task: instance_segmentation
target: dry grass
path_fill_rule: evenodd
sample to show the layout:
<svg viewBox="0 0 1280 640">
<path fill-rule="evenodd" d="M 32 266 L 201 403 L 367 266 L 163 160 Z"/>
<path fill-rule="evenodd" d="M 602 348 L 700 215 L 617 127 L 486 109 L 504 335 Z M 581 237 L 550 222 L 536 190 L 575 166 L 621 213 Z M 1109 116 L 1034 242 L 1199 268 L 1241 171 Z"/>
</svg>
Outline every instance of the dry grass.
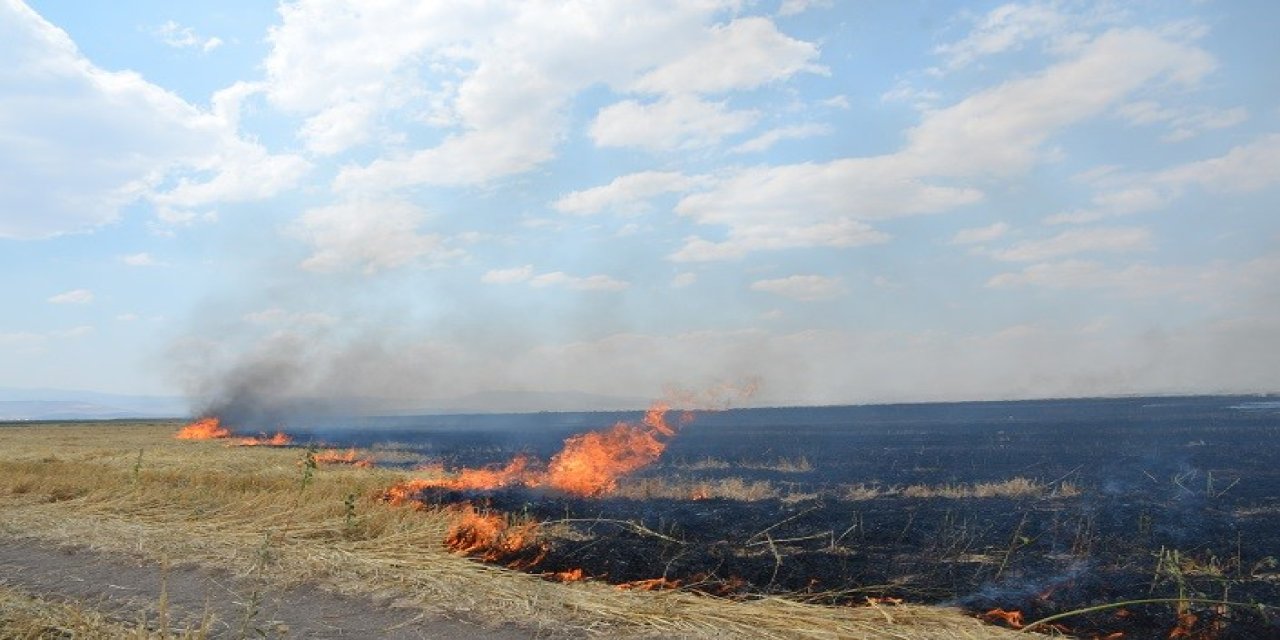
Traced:
<svg viewBox="0 0 1280 640">
<path fill-rule="evenodd" d="M 58 602 L 40 598 L 0 585 L 0 640 L 45 640 L 83 638 L 108 638 L 150 640 L 196 640 L 209 637 L 206 629 L 177 630 L 162 632 L 150 628 L 143 622 L 136 624 L 125 624 L 79 604 Z"/>
<path fill-rule="evenodd" d="M 814 465 L 804 456 L 795 458 L 780 458 L 775 460 L 760 462 L 744 462 L 739 465 L 742 469 L 760 470 L 790 473 L 806 473 L 814 470 Z"/>
<path fill-rule="evenodd" d="M 781 458 L 774 460 L 755 461 L 749 460 L 734 463 L 726 460 L 710 457 L 706 457 L 691 461 L 681 461 L 671 466 L 677 469 L 688 471 L 722 470 L 734 468 L 747 470 L 784 472 L 789 473 L 806 473 L 814 470 L 813 464 L 804 456 L 795 458 Z"/>
<path fill-rule="evenodd" d="M 792 502 L 818 498 L 825 493 L 798 491 L 795 483 L 780 483 L 764 480 L 751 481 L 740 477 L 705 479 L 660 476 L 623 479 L 613 496 L 634 499 L 723 499 L 749 501 L 776 499 Z M 886 497 L 923 499 L 932 498 L 958 499 L 991 498 L 1052 498 L 1073 497 L 1081 493 L 1077 487 L 1067 482 L 1054 486 L 1023 477 L 1016 477 L 1006 481 L 968 484 L 889 486 L 862 483 L 842 486 L 826 490 L 826 495 L 849 501 L 863 501 Z"/>
<path fill-rule="evenodd" d="M 929 498 L 963 499 L 984 498 L 1056 498 L 1073 497 L 1080 494 L 1079 488 L 1069 482 L 1065 482 L 1054 485 L 1042 483 L 1036 480 L 1022 477 L 1016 477 L 1005 481 L 968 484 L 927 485 L 917 484 L 903 487 L 859 484 L 847 486 L 842 495 L 844 499 L 853 501 L 874 499 L 889 496 L 924 499 Z"/>
<path fill-rule="evenodd" d="M 747 501 L 763 500 L 782 497 L 782 493 L 769 481 L 750 481 L 736 477 L 708 480 L 695 480 L 661 477 L 647 477 L 624 480 L 613 494 L 619 497 L 638 499 L 664 498 L 685 500 L 690 499 L 705 499 L 716 498 Z"/>
<path fill-rule="evenodd" d="M 390 506 L 377 500 L 382 489 L 412 475 L 392 470 L 326 466 L 313 469 L 299 465 L 303 452 L 297 449 L 229 448 L 215 442 L 181 442 L 170 439 L 175 424 L 0 426 L 0 536 L 23 537 L 137 554 L 157 560 L 176 557 L 283 585 L 311 582 L 336 592 L 379 596 L 415 604 L 428 614 L 445 613 L 483 623 L 517 623 L 543 632 L 614 637 L 755 638 L 893 638 L 898 639 L 1015 637 L 1011 632 L 985 625 L 953 609 L 918 606 L 827 607 L 774 598 L 736 602 L 685 592 L 651 593 L 624 591 L 596 582 L 560 584 L 523 573 L 487 566 L 447 552 L 441 544 L 452 517 L 445 513 Z M 74 620 L 79 613 L 46 608 L 50 620 Z"/>
</svg>

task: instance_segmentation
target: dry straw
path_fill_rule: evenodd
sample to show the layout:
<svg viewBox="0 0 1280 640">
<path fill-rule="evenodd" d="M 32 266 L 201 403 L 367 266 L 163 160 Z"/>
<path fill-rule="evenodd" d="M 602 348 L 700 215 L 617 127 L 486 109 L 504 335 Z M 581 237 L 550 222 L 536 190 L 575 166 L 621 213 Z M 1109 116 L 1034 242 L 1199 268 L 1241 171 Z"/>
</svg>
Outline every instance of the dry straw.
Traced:
<svg viewBox="0 0 1280 640">
<path fill-rule="evenodd" d="M 50 544 L 75 544 L 96 550 L 133 553 L 158 561 L 167 556 L 263 579 L 274 588 L 307 582 L 343 594 L 365 595 L 417 606 L 429 615 L 447 614 L 485 625 L 516 624 L 543 634 L 604 637 L 958 639 L 1017 637 L 1013 632 L 987 625 L 954 609 L 924 606 L 825 606 L 777 597 L 735 601 L 682 591 L 660 593 L 623 591 L 599 582 L 561 584 L 525 573 L 492 567 L 447 552 L 441 543 L 450 523 L 448 514 L 383 504 L 377 499 L 382 489 L 411 475 L 403 472 L 335 466 L 304 469 L 300 449 L 228 448 L 216 442 L 183 442 L 172 440 L 173 424 L 0 426 L 0 532 L 0 536 L 32 538 Z M 55 620 L 85 615 L 46 607 L 41 614 Z M 0 609 L 4 616 L 23 609 L 11 596 Z"/>
</svg>

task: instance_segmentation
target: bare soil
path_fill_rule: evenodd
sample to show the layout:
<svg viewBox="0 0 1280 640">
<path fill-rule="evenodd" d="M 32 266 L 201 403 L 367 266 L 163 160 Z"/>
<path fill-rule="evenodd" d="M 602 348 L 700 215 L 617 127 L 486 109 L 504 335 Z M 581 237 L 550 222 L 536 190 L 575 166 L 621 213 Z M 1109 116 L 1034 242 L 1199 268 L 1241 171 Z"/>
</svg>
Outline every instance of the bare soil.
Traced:
<svg viewBox="0 0 1280 640">
<path fill-rule="evenodd" d="M 160 628 L 159 604 L 167 597 L 170 629 L 198 628 L 207 614 L 210 618 L 210 637 L 326 638 L 449 639 L 485 638 L 511 640 L 538 637 L 533 632 L 509 626 L 494 628 L 470 621 L 424 616 L 417 609 L 397 606 L 395 600 L 377 600 L 340 595 L 307 585 L 289 588 L 258 585 L 253 579 L 193 566 L 176 565 L 165 568 L 133 557 L 78 548 L 51 548 L 31 541 L 0 538 L 0 584 L 46 599 L 75 602 L 123 622 L 137 622 L 144 614 L 151 628 Z"/>
</svg>

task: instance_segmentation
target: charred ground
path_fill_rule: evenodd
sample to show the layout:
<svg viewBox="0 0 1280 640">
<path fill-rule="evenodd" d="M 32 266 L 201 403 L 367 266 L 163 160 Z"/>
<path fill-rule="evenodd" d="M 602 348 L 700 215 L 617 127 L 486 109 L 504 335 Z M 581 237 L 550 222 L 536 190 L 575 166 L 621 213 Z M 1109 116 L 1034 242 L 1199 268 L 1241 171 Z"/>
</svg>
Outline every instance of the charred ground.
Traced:
<svg viewBox="0 0 1280 640">
<path fill-rule="evenodd" d="M 819 602 L 865 602 L 868 597 L 957 604 L 979 614 L 995 608 L 1020 611 L 1027 621 L 1071 609 L 1135 599 L 1170 598 L 1174 603 L 1102 610 L 1062 621 L 1076 634 L 1103 636 L 1123 631 L 1125 638 L 1170 637 L 1253 638 L 1280 634 L 1273 604 L 1280 601 L 1280 469 L 1280 406 L 1267 399 L 1211 397 L 741 410 L 703 414 L 673 439 L 660 462 L 627 479 L 612 496 L 585 498 L 521 487 L 479 492 L 428 490 L 419 496 L 427 505 L 466 503 L 520 522 L 537 522 L 541 544 L 488 554 L 490 560 L 539 573 L 573 575 L 646 587 L 680 586 L 720 594 L 788 593 Z M 368 423 L 362 432 L 326 431 L 324 439 L 365 446 L 391 441 L 451 467 L 498 463 L 517 453 L 548 457 L 567 435 L 634 415 L 539 414 L 520 416 L 453 416 Z"/>
</svg>

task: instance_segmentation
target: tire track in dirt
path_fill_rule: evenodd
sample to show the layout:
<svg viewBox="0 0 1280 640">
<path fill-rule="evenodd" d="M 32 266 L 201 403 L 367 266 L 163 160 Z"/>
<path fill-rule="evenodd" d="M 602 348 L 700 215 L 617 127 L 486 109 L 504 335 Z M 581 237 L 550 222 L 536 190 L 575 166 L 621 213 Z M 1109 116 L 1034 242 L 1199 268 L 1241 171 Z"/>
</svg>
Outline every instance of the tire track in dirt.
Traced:
<svg viewBox="0 0 1280 640">
<path fill-rule="evenodd" d="M 45 599 L 74 602 L 124 622 L 136 622 L 143 610 L 154 624 L 163 588 L 167 595 L 171 628 L 198 627 L 206 611 L 213 615 L 211 638 L 237 637 L 254 591 L 253 581 L 224 572 L 189 566 L 173 566 L 163 572 L 160 566 L 130 556 L 78 548 L 43 546 L 35 542 L 0 537 L 0 584 Z M 431 639 L 450 640 L 485 638 L 496 640 L 522 640 L 537 637 L 533 632 L 509 626 L 494 628 L 452 619 L 423 617 L 419 610 L 364 598 L 344 596 L 305 585 L 286 589 L 273 587 L 263 590 L 257 612 L 248 625 L 249 637 L 328 638 L 383 638 L 391 640 Z"/>
</svg>

